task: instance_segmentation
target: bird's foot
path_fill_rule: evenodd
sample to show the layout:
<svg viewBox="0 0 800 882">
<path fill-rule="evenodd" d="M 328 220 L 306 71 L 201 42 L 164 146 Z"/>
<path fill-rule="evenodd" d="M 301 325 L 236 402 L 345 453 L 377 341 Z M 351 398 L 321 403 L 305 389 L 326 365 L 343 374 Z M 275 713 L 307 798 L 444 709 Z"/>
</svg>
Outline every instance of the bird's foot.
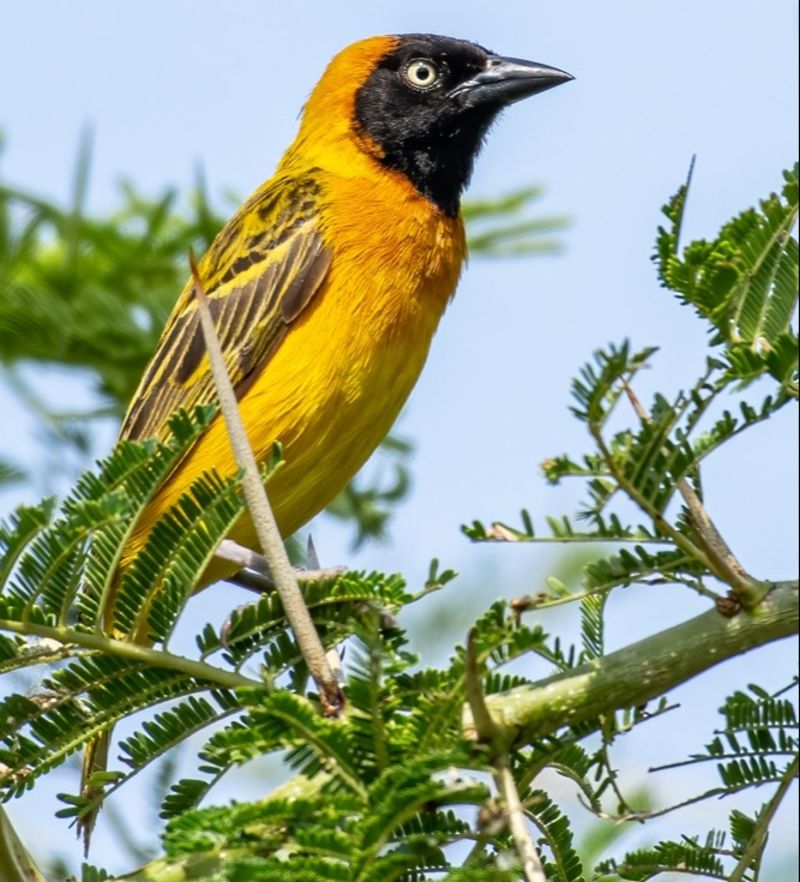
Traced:
<svg viewBox="0 0 800 882">
<path fill-rule="evenodd" d="M 239 565 L 241 569 L 227 580 L 232 583 L 258 594 L 272 593 L 276 588 L 267 560 L 264 556 L 231 540 L 223 540 L 216 552 L 218 557 Z M 307 568 L 299 567 L 295 569 L 295 577 L 300 584 L 334 579 L 348 570 L 342 566 L 324 568 L 320 566 L 313 540 L 309 536 L 306 559 Z M 235 610 L 222 626 L 220 633 L 220 639 L 223 646 L 227 646 L 233 617 L 247 605 L 242 605 Z"/>
<path fill-rule="evenodd" d="M 269 564 L 264 556 L 231 540 L 223 540 L 216 552 L 218 557 L 239 565 L 241 569 L 227 580 L 248 590 L 261 594 L 274 591 L 276 587 L 270 571 Z M 300 584 L 332 579 L 348 571 L 346 567 L 340 566 L 321 568 L 313 542 L 309 536 L 306 567 L 297 567 L 295 573 L 297 580 Z"/>
</svg>

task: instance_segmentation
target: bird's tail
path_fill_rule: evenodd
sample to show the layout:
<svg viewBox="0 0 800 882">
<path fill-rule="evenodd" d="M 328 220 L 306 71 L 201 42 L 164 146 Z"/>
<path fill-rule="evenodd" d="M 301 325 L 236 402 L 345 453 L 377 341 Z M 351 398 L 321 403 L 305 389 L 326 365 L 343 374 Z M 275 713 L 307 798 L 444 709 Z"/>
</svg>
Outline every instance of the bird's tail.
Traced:
<svg viewBox="0 0 800 882">
<path fill-rule="evenodd" d="M 86 744 L 84 749 L 81 776 L 81 796 L 92 799 L 101 795 L 101 787 L 93 786 L 89 783 L 93 775 L 106 770 L 112 733 L 110 728 Z M 78 819 L 78 834 L 83 840 L 85 853 L 88 854 L 91 837 L 101 806 L 99 800 L 97 806 Z"/>
<path fill-rule="evenodd" d="M 78 836 L 83 840 L 85 854 L 88 854 L 92 834 L 102 807 L 103 785 L 90 783 L 93 776 L 106 771 L 114 728 L 110 726 L 84 745 L 81 773 L 80 794 L 84 799 L 96 801 L 95 806 L 78 818 L 77 827 Z M 114 625 L 114 605 L 121 583 L 124 566 L 124 562 L 117 570 L 110 595 L 106 602 L 105 610 L 100 614 L 104 633 L 109 636 L 119 639 L 131 639 Z"/>
</svg>

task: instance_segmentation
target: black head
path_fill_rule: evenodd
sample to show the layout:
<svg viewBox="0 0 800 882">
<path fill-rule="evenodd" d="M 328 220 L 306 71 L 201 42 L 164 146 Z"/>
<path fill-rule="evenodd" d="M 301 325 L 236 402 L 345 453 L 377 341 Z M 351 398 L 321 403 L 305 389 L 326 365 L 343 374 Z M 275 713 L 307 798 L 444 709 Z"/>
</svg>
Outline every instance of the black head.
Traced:
<svg viewBox="0 0 800 882">
<path fill-rule="evenodd" d="M 541 64 L 498 56 L 475 43 L 427 34 L 398 36 L 396 46 L 382 57 L 357 94 L 355 105 L 355 124 L 379 147 L 381 161 L 390 168 L 403 172 L 420 192 L 452 217 L 458 213 L 460 195 L 470 179 L 474 162 L 491 123 L 506 105 L 573 79 L 568 73 Z"/>
</svg>

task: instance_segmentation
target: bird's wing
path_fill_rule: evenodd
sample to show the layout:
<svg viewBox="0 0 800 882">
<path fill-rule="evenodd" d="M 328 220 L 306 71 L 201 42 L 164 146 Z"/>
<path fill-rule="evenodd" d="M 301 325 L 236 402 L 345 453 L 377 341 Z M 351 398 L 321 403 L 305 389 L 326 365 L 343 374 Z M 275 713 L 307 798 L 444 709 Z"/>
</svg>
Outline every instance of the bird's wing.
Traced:
<svg viewBox="0 0 800 882">
<path fill-rule="evenodd" d="M 328 273 L 332 255 L 319 230 L 317 209 L 318 185 L 312 177 L 301 179 L 276 179 L 253 195 L 224 227 L 199 265 L 227 366 L 236 394 L 240 398 L 263 370 L 293 322 L 314 298 Z M 119 437 L 133 439 L 167 435 L 167 419 L 179 406 L 191 410 L 195 405 L 213 402 L 215 393 L 191 281 L 177 302 L 124 419 Z"/>
</svg>

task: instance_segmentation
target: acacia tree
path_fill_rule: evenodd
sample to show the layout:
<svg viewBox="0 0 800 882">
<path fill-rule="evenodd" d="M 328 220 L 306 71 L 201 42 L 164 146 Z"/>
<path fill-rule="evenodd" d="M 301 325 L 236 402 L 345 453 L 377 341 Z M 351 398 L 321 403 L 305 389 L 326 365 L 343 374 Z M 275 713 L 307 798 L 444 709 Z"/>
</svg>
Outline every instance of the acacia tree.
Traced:
<svg viewBox="0 0 800 882">
<path fill-rule="evenodd" d="M 64 795 L 63 818 L 85 818 L 134 776 L 191 736 L 208 730 L 193 776 L 173 782 L 163 802 L 163 856 L 125 878 L 139 880 L 374 880 L 395 879 L 512 880 L 645 879 L 674 870 L 718 879 L 757 880 L 771 824 L 798 770 L 796 709 L 788 690 L 798 685 L 788 671 L 777 684 L 737 688 L 721 698 L 721 726 L 686 762 L 716 764 L 720 784 L 690 801 L 735 794 L 753 787 L 766 787 L 767 799 L 756 813 L 715 808 L 714 830 L 688 830 L 685 838 L 586 863 L 573 844 L 572 820 L 543 788 L 540 776 L 550 768 L 575 782 L 590 813 L 645 821 L 659 813 L 634 812 L 619 789 L 608 746 L 671 707 L 664 693 L 726 659 L 797 632 L 798 583 L 770 582 L 746 571 L 714 525 L 702 495 L 701 463 L 731 439 L 765 421 L 798 398 L 798 343 L 791 325 L 797 301 L 798 168 L 784 174 L 783 190 L 733 219 L 711 240 L 679 245 L 688 184 L 667 204 L 654 258 L 661 281 L 709 327 L 709 351 L 692 388 L 660 393 L 647 403 L 635 396 L 636 374 L 654 354 L 626 342 L 597 351 L 573 383 L 572 414 L 586 426 L 587 450 L 542 464 L 549 482 L 583 480 L 588 498 L 575 519 L 551 519 L 541 536 L 524 512 L 520 526 L 474 522 L 463 529 L 473 541 L 603 543 L 574 586 L 550 577 L 542 594 L 492 604 L 442 668 L 418 668 L 395 614 L 433 591 L 445 591 L 455 575 L 433 564 L 424 590 L 411 594 L 400 576 L 351 572 L 301 583 L 304 600 L 326 648 L 349 646 L 345 660 L 346 712 L 338 719 L 327 719 L 275 592 L 233 613 L 223 636 L 210 624 L 197 633 L 195 655 L 179 656 L 171 644 L 178 619 L 216 545 L 243 510 L 242 476 L 205 475 L 161 521 L 124 580 L 114 615 L 117 632 L 147 631 L 152 647 L 110 638 L 99 625 L 117 559 L 148 498 L 214 413 L 210 407 L 173 416 L 171 438 L 162 444 L 125 442 L 81 478 L 65 502 L 19 508 L 0 534 L 0 671 L 49 665 L 38 693 L 9 695 L 0 709 L 0 786 L 7 797 L 20 796 L 85 743 L 135 713 L 158 708 L 117 746 L 117 766 L 95 776 L 87 794 Z M 654 582 L 707 597 L 709 611 L 612 653 L 604 650 L 608 595 L 624 586 L 647 592 Z M 279 751 L 297 775 L 257 802 L 214 807 L 214 785 L 231 767 Z M 529 619 L 536 609 L 577 603 L 583 628 L 580 645 L 568 648 Z M 3 821 L 0 868 L 9 880 L 41 878 L 12 829 Z M 511 662 L 533 656 L 547 660 L 553 673 L 537 681 L 504 669 Z M 103 871 L 85 865 L 85 881 L 103 879 Z M 730 393 L 738 397 L 735 408 L 719 404 Z"/>
</svg>

